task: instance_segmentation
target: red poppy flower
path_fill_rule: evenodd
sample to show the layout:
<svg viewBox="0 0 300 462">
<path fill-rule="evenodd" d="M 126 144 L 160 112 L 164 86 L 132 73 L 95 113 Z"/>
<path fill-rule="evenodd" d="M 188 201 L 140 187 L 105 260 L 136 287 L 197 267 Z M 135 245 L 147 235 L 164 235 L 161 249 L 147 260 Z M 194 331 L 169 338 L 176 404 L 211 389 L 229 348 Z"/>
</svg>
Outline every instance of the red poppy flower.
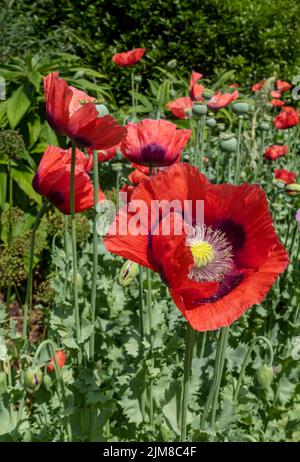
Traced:
<svg viewBox="0 0 300 462">
<path fill-rule="evenodd" d="M 278 90 L 274 90 L 270 92 L 270 94 L 272 97 L 273 98 L 281 98 L 281 92 Z"/>
<path fill-rule="evenodd" d="M 273 125 L 278 129 L 287 129 L 292 127 L 298 124 L 299 122 L 299 115 L 298 111 L 294 109 L 295 108 L 288 106 L 286 106 L 281 109 L 281 111 L 278 115 L 274 117 L 273 121 Z"/>
<path fill-rule="evenodd" d="M 65 351 L 61 350 L 58 350 L 54 352 L 58 363 L 59 368 L 61 368 L 65 365 L 66 361 L 66 355 Z M 55 369 L 55 363 L 54 358 L 52 355 L 51 360 L 47 366 L 47 371 L 50 372 L 54 371 Z"/>
<path fill-rule="evenodd" d="M 213 330 L 229 325 L 242 315 L 246 310 L 255 304 L 261 303 L 279 274 L 284 271 L 288 263 L 288 255 L 278 238 L 274 229 L 265 192 L 257 185 L 244 184 L 240 186 L 234 186 L 229 184 L 213 185 L 194 167 L 187 164 L 178 164 L 142 182 L 133 192 L 130 205 L 136 200 L 145 204 L 148 210 L 152 210 L 152 204 L 165 200 L 155 220 L 146 213 L 140 215 L 140 233 L 130 232 L 132 219 L 136 220 L 136 212 L 131 212 L 128 206 L 121 208 L 111 229 L 104 240 L 107 249 L 112 252 L 150 268 L 159 273 L 168 286 L 174 301 L 193 328 L 200 331 Z M 204 223 L 196 212 L 196 200 L 204 201 Z M 124 220 L 127 225 L 128 233 L 115 232 Z M 167 224 L 170 224 L 170 233 L 165 233 Z M 192 201 L 184 208 L 185 201 Z M 177 200 L 177 207 L 171 206 Z M 182 213 L 187 208 L 187 214 Z"/>
<path fill-rule="evenodd" d="M 136 48 L 129 51 L 115 54 L 113 55 L 112 60 L 114 63 L 121 67 L 126 67 L 131 66 L 135 64 L 140 61 L 145 53 L 146 49 L 142 48 Z"/>
<path fill-rule="evenodd" d="M 239 94 L 237 90 L 236 89 L 233 93 L 221 94 L 221 92 L 217 92 L 207 103 L 207 107 L 212 110 L 215 111 L 227 106 L 230 103 L 238 98 Z"/>
<path fill-rule="evenodd" d="M 271 160 L 275 160 L 280 157 L 282 157 L 286 155 L 288 151 L 288 146 L 284 145 L 271 145 L 265 149 L 264 156 L 267 159 Z"/>
<path fill-rule="evenodd" d="M 71 158 L 71 149 L 66 150 L 53 146 L 48 146 L 40 162 L 39 166 L 32 183 L 34 190 L 41 195 L 46 197 L 62 212 L 66 214 L 70 214 L 70 180 Z M 93 193 L 94 189 L 93 184 L 88 174 L 92 166 L 92 158 L 87 156 L 76 148 L 75 181 L 75 212 L 80 212 L 93 207 L 94 203 Z M 105 197 L 99 188 L 99 201 L 105 199 Z"/>
<path fill-rule="evenodd" d="M 278 180 L 283 181 L 286 185 L 296 183 L 297 173 L 284 169 L 275 169 L 274 175 L 276 180 Z"/>
<path fill-rule="evenodd" d="M 204 86 L 198 83 L 198 79 L 199 80 L 204 76 L 200 73 L 196 72 L 192 72 L 190 82 L 189 90 L 190 94 L 190 98 L 194 101 L 202 101 L 202 95 L 204 90 Z"/>
<path fill-rule="evenodd" d="M 289 83 L 284 81 L 278 80 L 276 82 L 276 88 L 281 92 L 285 92 L 291 89 L 292 87 L 293 86 Z"/>
<path fill-rule="evenodd" d="M 117 145 L 110 147 L 112 148 L 98 150 L 98 158 L 99 162 L 105 162 L 111 160 L 115 155 L 120 145 L 120 143 L 117 144 Z M 93 150 L 89 148 L 88 147 L 87 151 L 89 155 L 92 155 L 93 154 Z"/>
<path fill-rule="evenodd" d="M 126 133 L 126 128 L 119 125 L 111 115 L 100 117 L 96 108 L 95 100 L 82 91 L 68 85 L 66 81 L 58 76 L 58 72 L 53 72 L 43 79 L 46 99 L 46 117 L 49 124 L 57 133 L 67 136 L 73 140 L 76 145 L 96 149 L 106 149 L 119 143 Z"/>
<path fill-rule="evenodd" d="M 125 157 L 135 164 L 147 165 L 156 167 L 159 166 L 168 166 L 179 160 L 184 147 L 190 138 L 192 131 L 184 129 L 178 130 L 175 124 L 164 120 L 159 120 L 145 119 L 137 124 L 129 122 L 127 126 L 127 135 L 123 140 L 121 144 L 121 151 Z"/>
<path fill-rule="evenodd" d="M 174 100 L 174 101 L 167 104 L 167 108 L 172 112 L 174 116 L 180 119 L 187 119 L 191 117 L 192 113 L 193 102 L 192 102 L 191 98 L 187 97 L 182 97 Z"/>
<path fill-rule="evenodd" d="M 149 168 L 147 168 L 148 172 L 147 173 L 143 173 L 143 172 L 137 169 L 136 169 L 128 175 L 128 179 L 131 184 L 125 183 L 120 190 L 121 193 L 125 193 L 127 194 L 126 199 L 122 195 L 122 199 L 124 198 L 123 202 L 126 203 L 130 202 L 132 194 L 136 186 L 141 183 L 143 179 L 147 178 L 149 175 Z"/>
<path fill-rule="evenodd" d="M 271 105 L 274 106 L 283 107 L 285 104 L 285 102 L 279 99 L 272 99 L 271 101 Z"/>
<path fill-rule="evenodd" d="M 251 88 L 253 92 L 257 92 L 261 91 L 261 90 L 263 87 L 266 81 L 265 79 L 255 84 L 253 84 Z"/>
</svg>

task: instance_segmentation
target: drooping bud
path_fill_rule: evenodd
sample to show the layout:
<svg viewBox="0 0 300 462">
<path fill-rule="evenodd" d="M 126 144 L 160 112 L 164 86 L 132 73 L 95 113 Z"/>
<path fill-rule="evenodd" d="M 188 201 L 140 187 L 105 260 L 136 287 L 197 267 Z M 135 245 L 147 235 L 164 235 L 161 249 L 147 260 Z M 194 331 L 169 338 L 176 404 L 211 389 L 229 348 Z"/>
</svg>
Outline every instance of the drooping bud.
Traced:
<svg viewBox="0 0 300 462">
<path fill-rule="evenodd" d="M 206 114 L 208 109 L 207 108 L 206 104 L 202 103 L 195 103 L 193 106 L 192 110 L 194 115 L 199 116 L 205 115 Z"/>
<path fill-rule="evenodd" d="M 137 276 L 139 272 L 139 265 L 136 263 L 129 260 L 127 260 L 123 265 L 120 271 L 119 278 L 119 284 L 124 287 L 129 285 Z"/>
<path fill-rule="evenodd" d="M 37 367 L 33 367 L 35 368 L 29 368 L 25 373 L 24 381 L 27 389 L 27 391 L 32 393 L 36 391 L 39 389 L 42 382 L 42 374 L 41 370 Z"/>
<path fill-rule="evenodd" d="M 223 151 L 231 153 L 231 152 L 235 152 L 237 147 L 237 141 L 236 137 L 232 134 L 222 134 L 220 137 L 220 146 Z"/>
<path fill-rule="evenodd" d="M 5 372 L 0 372 L 0 396 L 6 392 L 7 384 L 7 377 Z"/>
<path fill-rule="evenodd" d="M 292 183 L 294 184 L 290 184 L 286 185 L 286 192 L 291 196 L 293 196 L 300 195 L 300 184 L 296 183 Z"/>
<path fill-rule="evenodd" d="M 52 381 L 51 377 L 47 374 L 45 374 L 43 378 L 43 383 L 45 387 L 48 392 L 51 390 L 52 385 Z"/>
<path fill-rule="evenodd" d="M 265 365 L 259 367 L 256 372 L 255 375 L 255 382 L 258 387 L 266 391 L 270 388 L 273 378 L 273 368 L 269 366 Z"/>
</svg>

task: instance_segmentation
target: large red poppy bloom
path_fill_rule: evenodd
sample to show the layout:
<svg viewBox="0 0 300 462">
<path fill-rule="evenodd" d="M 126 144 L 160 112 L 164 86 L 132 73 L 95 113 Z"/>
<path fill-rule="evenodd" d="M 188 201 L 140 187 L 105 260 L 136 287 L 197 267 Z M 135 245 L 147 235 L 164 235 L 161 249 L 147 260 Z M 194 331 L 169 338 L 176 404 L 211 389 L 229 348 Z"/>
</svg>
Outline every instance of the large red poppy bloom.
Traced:
<svg viewBox="0 0 300 462">
<path fill-rule="evenodd" d="M 286 185 L 296 183 L 297 175 L 298 177 L 297 173 L 284 169 L 275 169 L 274 175 L 276 180 L 278 180 L 283 181 Z"/>
<path fill-rule="evenodd" d="M 291 89 L 292 87 L 293 86 L 289 83 L 284 81 L 278 80 L 276 82 L 276 88 L 281 92 L 285 92 Z"/>
<path fill-rule="evenodd" d="M 271 160 L 275 160 L 286 155 L 288 151 L 288 146 L 286 145 L 271 145 L 265 149 L 264 156 L 267 159 Z"/>
<path fill-rule="evenodd" d="M 260 82 L 253 84 L 251 88 L 253 92 L 257 92 L 261 91 L 261 90 L 263 87 L 266 81 L 267 80 L 261 80 Z"/>
<path fill-rule="evenodd" d="M 53 72 L 43 79 L 46 99 L 46 117 L 49 124 L 57 133 L 67 136 L 73 140 L 76 145 L 96 149 L 106 149 L 119 143 L 126 133 L 126 128 L 119 125 L 111 115 L 100 117 L 96 108 L 95 99 L 83 92 L 67 84 L 65 80 L 59 77 L 57 72 Z"/>
<path fill-rule="evenodd" d="M 185 146 L 191 135 L 192 131 L 185 129 L 178 130 L 175 124 L 164 120 L 145 119 L 137 124 L 129 122 L 127 126 L 127 135 L 123 140 L 121 144 L 121 151 L 125 157 L 135 164 L 150 165 L 155 167 L 162 166 L 168 166 L 178 161 Z"/>
<path fill-rule="evenodd" d="M 187 164 L 177 164 L 151 178 L 145 179 L 135 189 L 132 195 L 130 206 L 137 200 L 140 205 L 142 200 L 149 210 L 158 201 L 165 200 L 155 221 L 146 214 L 140 215 L 140 233 L 130 232 L 131 220 L 136 220 L 136 214 L 126 205 L 119 212 L 112 227 L 104 240 L 107 250 L 150 268 L 159 273 L 168 286 L 174 301 L 193 328 L 200 331 L 213 330 L 229 325 L 238 318 L 250 307 L 261 302 L 280 273 L 285 270 L 288 263 L 288 254 L 279 241 L 273 226 L 266 195 L 260 186 L 246 184 L 235 186 L 229 184 L 213 185 L 194 167 Z M 204 223 L 196 212 L 196 200 L 204 200 Z M 128 233 L 118 233 L 119 226 L 124 220 L 128 227 Z M 191 201 L 186 208 L 187 212 L 184 217 L 189 226 L 184 226 L 182 211 L 186 200 Z M 169 234 L 161 232 L 167 223 L 171 223 Z M 177 201 L 175 208 L 170 206 L 171 201 Z"/>
<path fill-rule="evenodd" d="M 135 64 L 140 61 L 145 53 L 146 50 L 143 48 L 136 48 L 129 51 L 115 54 L 113 55 L 112 60 L 114 63 L 121 67 L 126 67 L 131 66 Z"/>
<path fill-rule="evenodd" d="M 191 117 L 192 116 L 192 112 L 193 102 L 190 97 L 180 97 L 182 98 L 178 98 L 171 102 L 167 104 L 167 108 L 172 112 L 174 116 L 180 119 L 187 119 Z"/>
<path fill-rule="evenodd" d="M 202 101 L 203 97 L 202 96 L 204 90 L 204 86 L 203 85 L 198 83 L 198 81 L 204 76 L 200 73 L 196 72 L 192 72 L 190 82 L 189 90 L 190 94 L 190 98 L 194 101 Z"/>
<path fill-rule="evenodd" d="M 284 106 L 278 115 L 274 117 L 273 121 L 273 125 L 278 129 L 286 129 L 291 128 L 299 123 L 299 114 L 297 110 L 292 107 L 288 106 Z"/>
<path fill-rule="evenodd" d="M 225 107 L 233 101 L 237 99 L 239 95 L 238 91 L 236 90 L 232 93 L 221 94 L 221 92 L 217 92 L 207 103 L 207 107 L 212 110 L 215 111 Z"/>
<path fill-rule="evenodd" d="M 48 198 L 60 211 L 66 214 L 70 214 L 70 181 L 71 159 L 71 149 L 66 150 L 53 146 L 48 146 L 42 158 L 32 183 L 34 190 L 41 195 Z M 87 156 L 76 148 L 75 181 L 75 212 L 80 212 L 93 207 L 94 203 L 94 199 L 93 195 L 94 189 L 93 184 L 88 174 L 92 167 L 92 158 Z M 104 200 L 105 197 L 99 188 L 99 201 Z"/>
</svg>

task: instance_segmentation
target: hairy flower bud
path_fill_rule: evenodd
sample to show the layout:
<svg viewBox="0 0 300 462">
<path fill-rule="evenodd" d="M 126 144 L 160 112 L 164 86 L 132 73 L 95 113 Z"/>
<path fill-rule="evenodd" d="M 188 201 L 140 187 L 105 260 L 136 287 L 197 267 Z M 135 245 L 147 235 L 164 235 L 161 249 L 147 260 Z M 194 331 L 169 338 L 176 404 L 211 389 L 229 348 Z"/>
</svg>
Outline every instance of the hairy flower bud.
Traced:
<svg viewBox="0 0 300 462">
<path fill-rule="evenodd" d="M 120 271 L 119 278 L 119 284 L 124 287 L 128 285 L 135 279 L 139 272 L 139 265 L 129 260 L 127 260 L 123 265 Z"/>
<path fill-rule="evenodd" d="M 273 368 L 266 365 L 264 365 L 257 369 L 257 370 L 255 374 L 255 381 L 257 386 L 262 389 L 267 391 L 270 387 L 273 379 Z"/>
<path fill-rule="evenodd" d="M 42 374 L 41 370 L 37 367 L 33 367 L 35 368 L 29 368 L 25 373 L 24 381 L 28 392 L 34 393 L 32 392 L 38 391 L 42 382 Z"/>
</svg>

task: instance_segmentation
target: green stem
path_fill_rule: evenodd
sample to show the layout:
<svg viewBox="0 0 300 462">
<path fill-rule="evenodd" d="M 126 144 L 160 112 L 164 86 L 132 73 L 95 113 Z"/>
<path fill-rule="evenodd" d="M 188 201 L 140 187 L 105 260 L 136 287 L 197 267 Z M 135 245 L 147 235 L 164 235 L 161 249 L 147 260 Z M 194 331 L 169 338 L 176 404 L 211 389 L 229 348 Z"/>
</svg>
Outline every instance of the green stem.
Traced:
<svg viewBox="0 0 300 462">
<path fill-rule="evenodd" d="M 228 341 L 229 328 L 227 326 L 226 328 L 222 328 L 220 335 L 221 346 L 220 347 L 220 356 L 218 370 L 215 393 L 213 399 L 212 410 L 211 421 L 211 425 L 214 426 L 218 404 L 220 387 L 223 374 L 224 367 L 226 354 L 226 349 Z"/>
<path fill-rule="evenodd" d="M 228 159 L 228 183 L 231 183 L 231 176 L 232 164 L 232 160 L 231 155 Z"/>
<path fill-rule="evenodd" d="M 266 133 L 267 132 L 263 131 L 262 136 L 262 147 L 261 152 L 258 158 L 258 160 L 256 166 L 254 178 L 253 182 L 255 183 L 257 180 L 259 174 L 261 170 L 264 153 L 265 141 Z"/>
<path fill-rule="evenodd" d="M 120 200 L 119 196 L 120 192 L 120 173 L 118 170 L 116 173 L 116 209 L 118 212 L 120 205 Z"/>
<path fill-rule="evenodd" d="M 140 350 L 142 356 L 143 353 L 143 343 L 145 331 L 144 324 L 144 308 L 143 287 L 143 267 L 139 265 L 139 305 L 140 325 L 140 329 L 141 341 L 140 346 L 141 346 Z M 143 417 L 143 421 L 145 421 L 145 411 L 146 401 L 145 390 L 143 390 L 141 394 L 141 412 Z"/>
<path fill-rule="evenodd" d="M 28 277 L 27 282 L 26 294 L 24 307 L 23 322 L 23 335 L 22 335 L 26 345 L 28 341 L 28 315 L 31 310 L 32 300 L 32 289 L 33 273 L 34 253 L 36 233 L 40 222 L 42 217 L 47 209 L 50 201 L 46 200 L 39 211 L 34 223 L 32 230 L 31 237 L 29 257 Z"/>
<path fill-rule="evenodd" d="M 147 309 L 149 328 L 149 334 L 150 352 L 151 366 L 154 367 L 153 353 L 152 348 L 153 350 L 152 332 L 153 328 L 152 323 L 152 284 L 151 271 L 148 267 L 147 270 Z M 149 384 L 149 419 L 151 427 L 153 427 L 153 419 L 154 415 L 153 406 L 153 386 L 152 379 L 150 379 Z"/>
<path fill-rule="evenodd" d="M 246 354 L 244 359 L 240 374 L 239 375 L 236 387 L 233 398 L 233 402 L 236 403 L 238 398 L 239 393 L 242 382 L 245 372 L 248 361 L 255 345 L 259 340 L 261 340 L 265 342 L 269 348 L 270 355 L 269 362 L 269 366 L 271 367 L 273 363 L 274 355 L 272 344 L 270 342 L 266 337 L 262 336 L 258 336 L 251 342 L 249 346 Z"/>
<path fill-rule="evenodd" d="M 91 300 L 91 322 L 93 330 L 90 339 L 90 360 L 94 361 L 95 337 L 95 324 L 96 302 L 97 277 L 98 263 L 98 243 L 97 224 L 98 216 L 97 207 L 99 200 L 99 183 L 98 160 L 98 152 L 95 150 L 93 153 L 93 167 L 94 189 L 94 208 L 93 231 L 93 270 L 92 277 Z"/>
<path fill-rule="evenodd" d="M 205 131 L 206 123 L 205 125 L 206 120 L 206 116 L 205 114 L 201 116 L 200 137 L 200 156 L 199 163 L 198 167 L 201 172 L 203 169 L 204 148 L 205 135 Z"/>
<path fill-rule="evenodd" d="M 187 415 L 187 409 L 189 398 L 189 387 L 192 373 L 191 369 L 193 353 L 193 348 L 195 336 L 195 332 L 188 322 L 186 330 L 185 355 L 184 365 L 183 388 L 182 394 L 181 413 L 181 437 L 180 441 L 185 443 L 186 439 Z"/>
<path fill-rule="evenodd" d="M 77 343 L 80 344 L 81 338 L 81 329 L 78 296 L 77 273 L 77 256 L 76 233 L 75 206 L 75 178 L 76 156 L 76 145 L 72 142 L 71 172 L 70 179 L 70 204 L 71 226 L 72 253 L 73 265 L 73 303 L 75 312 L 75 316 L 76 332 Z M 78 350 L 77 357 L 79 366 L 82 362 L 82 354 L 80 350 Z"/>
<path fill-rule="evenodd" d="M 241 138 L 242 130 L 243 116 L 239 116 L 238 127 L 237 145 L 236 156 L 236 168 L 235 173 L 234 184 L 236 185 L 238 184 L 240 180 L 241 164 Z"/>
<path fill-rule="evenodd" d="M 33 366 L 37 365 L 39 354 L 46 345 L 50 348 L 54 363 L 55 368 L 55 372 L 56 378 L 60 385 L 61 391 L 62 404 L 63 410 L 66 410 L 67 406 L 65 390 L 64 382 L 55 352 L 56 350 L 55 344 L 49 339 L 47 339 L 40 344 L 36 351 L 32 362 Z M 66 426 L 67 430 L 68 438 L 70 442 L 73 440 L 70 416 L 67 416 L 66 421 Z"/>
<path fill-rule="evenodd" d="M 194 165 L 197 166 L 198 166 L 199 147 L 199 140 L 200 136 L 201 124 L 200 119 L 197 119 L 196 133 L 195 138 L 194 156 Z"/>
<path fill-rule="evenodd" d="M 64 214 L 64 245 L 66 262 L 65 269 L 65 277 L 63 291 L 63 299 L 65 302 L 66 298 L 67 291 L 68 285 L 69 265 L 69 256 L 68 247 L 69 249 L 68 242 L 69 237 L 68 232 L 68 216 Z"/>
<path fill-rule="evenodd" d="M 132 108 L 132 112 L 134 118 L 136 115 L 135 98 L 135 92 L 134 75 L 134 71 L 132 71 L 131 74 L 131 90 Z"/>
</svg>

